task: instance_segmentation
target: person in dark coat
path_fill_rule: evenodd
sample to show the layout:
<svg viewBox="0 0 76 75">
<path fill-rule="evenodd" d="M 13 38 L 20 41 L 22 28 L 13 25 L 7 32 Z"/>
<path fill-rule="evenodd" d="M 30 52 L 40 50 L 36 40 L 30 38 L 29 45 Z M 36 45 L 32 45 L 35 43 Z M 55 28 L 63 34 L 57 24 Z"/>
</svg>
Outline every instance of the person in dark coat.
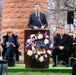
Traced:
<svg viewBox="0 0 76 75">
<path fill-rule="evenodd" d="M 64 30 L 65 31 L 63 26 L 62 25 L 59 29 L 59 34 L 57 34 L 54 38 L 54 49 L 52 54 L 54 65 L 53 63 L 53 67 L 56 67 L 57 66 L 56 62 L 57 63 L 56 59 L 56 55 L 58 55 L 60 53 L 64 53 L 64 57 L 65 65 L 68 66 L 69 56 L 69 51 L 71 43 L 70 39 L 71 39 L 69 35 L 67 34 L 65 34 Z"/>
<path fill-rule="evenodd" d="M 75 61 L 72 66 L 72 75 L 76 75 L 76 61 Z"/>
<path fill-rule="evenodd" d="M 73 63 L 76 59 L 76 31 L 72 34 L 71 38 L 72 36 L 72 43 L 70 51 L 70 65 L 71 67 Z"/>
<path fill-rule="evenodd" d="M 72 34 L 71 38 L 72 36 L 72 48 L 71 53 L 74 52 L 76 56 L 76 31 Z"/>
<path fill-rule="evenodd" d="M 73 63 L 72 66 L 72 75 L 76 75 L 76 30 L 73 35 L 73 49 L 72 49 L 74 54 L 73 58 L 75 58 Z"/>
<path fill-rule="evenodd" d="M 45 29 L 48 25 L 45 14 L 41 12 L 40 11 L 40 4 L 35 4 L 34 7 L 35 12 L 31 13 L 29 19 L 28 26 L 33 29 Z"/>
<path fill-rule="evenodd" d="M 7 34 L 3 36 L 3 41 L 1 45 L 3 47 L 2 54 L 3 59 L 9 60 L 8 59 L 9 57 L 12 61 L 14 57 L 14 53 L 16 56 L 16 60 L 19 61 L 19 53 L 18 49 L 20 45 L 18 41 L 18 36 L 13 34 L 12 30 L 13 29 L 9 28 L 8 27 Z"/>
</svg>

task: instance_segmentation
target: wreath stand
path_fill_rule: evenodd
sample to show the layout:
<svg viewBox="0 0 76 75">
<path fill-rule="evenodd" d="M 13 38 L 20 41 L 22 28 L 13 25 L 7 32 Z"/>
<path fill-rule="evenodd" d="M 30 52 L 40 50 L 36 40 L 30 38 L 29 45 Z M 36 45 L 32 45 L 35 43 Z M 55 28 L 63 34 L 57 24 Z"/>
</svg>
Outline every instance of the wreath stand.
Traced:
<svg viewBox="0 0 76 75">
<path fill-rule="evenodd" d="M 24 59 L 25 67 L 28 68 L 49 68 L 49 58 L 50 58 L 48 54 L 48 59 L 47 60 L 43 62 L 39 62 L 36 60 L 28 56 L 26 52 L 25 51 L 25 43 L 27 39 L 28 39 L 31 34 L 35 34 L 39 32 L 44 33 L 46 32 L 44 31 L 47 31 L 49 36 L 50 36 L 50 30 L 25 30 L 24 33 Z"/>
</svg>

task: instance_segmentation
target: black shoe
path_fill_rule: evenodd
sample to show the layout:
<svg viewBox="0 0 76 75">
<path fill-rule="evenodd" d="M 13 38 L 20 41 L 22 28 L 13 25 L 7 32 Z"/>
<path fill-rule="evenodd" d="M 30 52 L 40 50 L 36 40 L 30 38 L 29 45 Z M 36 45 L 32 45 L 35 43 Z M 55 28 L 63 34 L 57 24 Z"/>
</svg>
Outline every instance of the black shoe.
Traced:
<svg viewBox="0 0 76 75">
<path fill-rule="evenodd" d="M 10 67 L 14 67 L 16 65 L 7 65 Z"/>
<path fill-rule="evenodd" d="M 66 65 L 65 61 L 64 63 L 63 61 L 62 65 Z"/>
<path fill-rule="evenodd" d="M 64 66 L 69 67 L 69 65 L 67 64 Z"/>
<path fill-rule="evenodd" d="M 55 64 L 51 67 L 57 67 L 57 65 Z"/>
</svg>

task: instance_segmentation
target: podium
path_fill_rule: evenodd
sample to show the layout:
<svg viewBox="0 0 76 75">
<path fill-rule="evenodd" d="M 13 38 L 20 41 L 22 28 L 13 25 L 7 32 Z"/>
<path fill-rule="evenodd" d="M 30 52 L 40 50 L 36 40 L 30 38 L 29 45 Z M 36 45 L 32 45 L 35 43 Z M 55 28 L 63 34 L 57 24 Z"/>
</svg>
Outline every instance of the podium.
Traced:
<svg viewBox="0 0 76 75">
<path fill-rule="evenodd" d="M 25 50 L 25 44 L 27 40 L 31 34 L 37 34 L 38 32 L 43 33 L 45 33 L 47 31 L 47 35 L 51 36 L 50 35 L 50 30 L 28 30 L 24 30 L 24 61 L 26 68 L 48 68 L 49 66 L 49 56 L 48 54 L 48 59 L 46 61 L 42 62 L 38 62 L 34 59 L 33 59 L 27 55 L 26 51 Z"/>
</svg>

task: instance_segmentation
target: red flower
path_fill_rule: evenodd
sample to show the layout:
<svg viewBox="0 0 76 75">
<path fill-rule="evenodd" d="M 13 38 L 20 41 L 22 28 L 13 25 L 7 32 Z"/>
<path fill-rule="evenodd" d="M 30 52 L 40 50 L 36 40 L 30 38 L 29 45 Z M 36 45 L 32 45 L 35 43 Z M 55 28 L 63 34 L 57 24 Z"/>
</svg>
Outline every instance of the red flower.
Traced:
<svg viewBox="0 0 76 75">
<path fill-rule="evenodd" d="M 32 40 L 33 44 L 35 41 L 36 40 Z"/>
<path fill-rule="evenodd" d="M 28 49 L 32 50 L 32 47 L 30 46 L 28 46 Z"/>
<path fill-rule="evenodd" d="M 45 48 L 46 52 L 48 49 L 49 48 Z"/>
<path fill-rule="evenodd" d="M 48 38 L 46 39 L 50 40 L 50 38 Z"/>
<path fill-rule="evenodd" d="M 50 48 L 50 50 L 53 50 L 53 48 Z"/>
<path fill-rule="evenodd" d="M 46 37 L 43 32 L 42 34 L 44 38 Z"/>
<path fill-rule="evenodd" d="M 40 56 L 37 57 L 40 58 Z"/>
</svg>

